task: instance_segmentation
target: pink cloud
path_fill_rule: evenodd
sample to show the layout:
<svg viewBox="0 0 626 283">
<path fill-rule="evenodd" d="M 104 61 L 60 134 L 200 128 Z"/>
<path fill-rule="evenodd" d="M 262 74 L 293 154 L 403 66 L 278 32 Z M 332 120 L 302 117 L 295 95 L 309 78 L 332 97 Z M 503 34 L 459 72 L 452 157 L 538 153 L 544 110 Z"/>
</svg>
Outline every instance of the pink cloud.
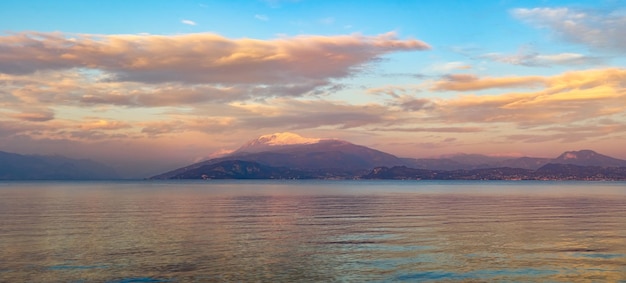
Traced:
<svg viewBox="0 0 626 283">
<path fill-rule="evenodd" d="M 84 130 L 117 130 L 122 129 L 131 128 L 131 125 L 128 123 L 120 121 L 107 120 L 103 119 L 99 119 L 97 120 L 91 121 L 84 123 L 80 125 L 80 128 Z"/>
<path fill-rule="evenodd" d="M 267 40 L 247 39 L 231 39 L 215 34 L 206 33 L 168 36 L 152 35 L 79 35 L 56 33 L 25 32 L 0 37 L 0 73 L 24 74 L 42 70 L 58 70 L 76 68 L 94 69 L 112 73 L 115 79 L 153 83 L 176 81 L 180 82 L 230 84 L 306 84 L 314 81 L 345 77 L 359 71 L 359 67 L 387 53 L 402 51 L 426 50 L 430 47 L 424 42 L 413 39 L 398 39 L 394 32 L 375 36 L 352 35 L 332 36 L 299 36 Z"/>
<path fill-rule="evenodd" d="M 490 78 L 492 77 L 480 78 L 471 74 L 451 74 L 436 82 L 431 89 L 439 91 L 469 91 L 496 88 L 532 87 L 540 86 L 544 84 L 544 78 L 538 76 L 516 77 L 510 77 Z"/>
<path fill-rule="evenodd" d="M 42 110 L 38 111 L 27 111 L 15 114 L 8 115 L 10 116 L 10 117 L 21 120 L 33 122 L 43 122 L 48 121 L 54 119 L 54 112 L 53 112 L 49 110 Z"/>
</svg>

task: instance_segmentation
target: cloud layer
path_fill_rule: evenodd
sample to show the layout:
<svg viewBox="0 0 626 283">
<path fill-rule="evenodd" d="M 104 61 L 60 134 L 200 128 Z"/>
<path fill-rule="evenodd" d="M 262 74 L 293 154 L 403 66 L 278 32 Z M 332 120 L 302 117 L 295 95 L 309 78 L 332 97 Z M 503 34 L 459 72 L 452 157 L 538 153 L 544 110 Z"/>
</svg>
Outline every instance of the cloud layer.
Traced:
<svg viewBox="0 0 626 283">
<path fill-rule="evenodd" d="M 392 33 L 375 36 L 350 35 L 338 36 L 301 36 L 271 40 L 231 39 L 215 34 L 193 34 L 169 36 L 151 35 L 81 35 L 28 32 L 0 37 L 0 72 L 8 74 L 29 74 L 37 71 L 79 68 L 100 70 L 111 74 L 110 80 L 152 83 L 172 82 L 226 84 L 308 84 L 315 81 L 346 77 L 357 71 L 366 63 L 370 62 L 387 53 L 401 51 L 423 50 L 430 49 L 427 44 L 416 39 L 400 40 Z"/>
<path fill-rule="evenodd" d="M 608 13 L 590 9 L 576 9 L 564 7 L 549 8 L 545 7 L 539 8 L 520 8 L 512 10 L 512 14 L 516 17 L 539 27 L 549 29 L 557 36 L 565 40 L 572 42 L 586 45 L 595 48 L 615 51 L 622 53 L 626 52 L 626 29 L 622 28 L 626 25 L 626 10 L 622 8 Z"/>
<path fill-rule="evenodd" d="M 429 44 L 416 39 L 403 39 L 392 33 L 369 36 L 357 34 L 328 36 L 304 35 L 269 39 L 231 38 L 211 33 L 171 35 L 107 35 L 25 32 L 0 35 L 0 144 L 19 152 L 36 149 L 43 153 L 56 153 L 81 157 L 81 153 L 119 160 L 154 160 L 166 156 L 183 164 L 207 157 L 212 152 L 225 152 L 260 134 L 291 130 L 310 137 L 358 138 L 355 142 L 380 148 L 401 156 L 424 157 L 438 150 L 492 153 L 516 151 L 510 146 L 533 149 L 563 143 L 579 145 L 602 144 L 613 148 L 626 138 L 623 132 L 626 119 L 626 69 L 609 65 L 625 50 L 624 17 L 619 10 L 603 17 L 598 11 L 566 8 L 513 9 L 510 15 L 555 36 L 563 46 L 544 53 L 522 44 L 518 52 L 491 53 L 485 46 L 462 58 L 444 57 L 445 51 L 436 50 L 413 57 L 409 52 L 429 50 Z M 270 25 L 279 19 L 251 13 L 262 25 Z M 327 18 L 326 23 L 341 22 L 340 18 Z M 597 51 L 586 54 L 580 46 Z M 183 19 L 182 24 L 196 24 Z"/>
</svg>

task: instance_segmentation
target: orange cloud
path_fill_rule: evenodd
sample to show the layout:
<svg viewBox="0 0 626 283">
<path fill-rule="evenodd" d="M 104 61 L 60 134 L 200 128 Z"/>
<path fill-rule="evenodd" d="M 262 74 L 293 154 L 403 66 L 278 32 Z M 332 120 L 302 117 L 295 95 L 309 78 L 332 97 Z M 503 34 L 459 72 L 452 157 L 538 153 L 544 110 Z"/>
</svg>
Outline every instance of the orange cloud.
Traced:
<svg viewBox="0 0 626 283">
<path fill-rule="evenodd" d="M 480 78 L 474 75 L 468 74 L 452 74 L 447 76 L 442 80 L 435 82 L 431 90 L 440 91 L 470 91 L 497 88 L 533 87 L 536 87 L 545 84 L 545 78 L 537 76 L 519 77 L 513 77 L 493 78 L 489 77 L 485 78 Z"/>
<path fill-rule="evenodd" d="M 401 114 L 383 105 L 373 103 L 358 105 L 337 101 L 307 100 L 300 100 L 284 98 L 268 101 L 267 104 L 251 106 L 244 105 L 239 106 L 254 112 L 254 115 L 242 117 L 240 120 L 241 125 L 247 128 L 256 129 L 262 129 L 266 128 L 287 130 L 298 129 L 308 129 L 322 127 L 327 127 L 344 129 L 355 128 L 383 123 L 392 123 L 398 119 Z"/>
<path fill-rule="evenodd" d="M 391 143 L 414 145 L 396 147 L 401 156 L 425 155 L 449 151 L 451 145 L 460 146 L 453 151 L 477 150 L 489 143 L 488 151 L 509 150 L 511 145 L 524 146 L 531 152 L 539 145 L 562 142 L 587 144 L 591 141 L 613 146 L 624 140 L 623 125 L 626 118 L 626 69 L 608 68 L 570 72 L 550 76 L 490 77 L 459 75 L 449 77 L 446 81 L 457 84 L 457 89 L 492 90 L 488 96 L 479 94 L 434 97 L 440 93 L 428 91 L 430 82 L 373 88 L 364 92 L 375 94 L 373 103 L 338 100 L 341 96 L 314 95 L 320 91 L 342 86 L 329 84 L 323 79 L 291 84 L 187 84 L 180 82 L 147 83 L 109 80 L 106 72 L 81 69 L 38 71 L 30 75 L 0 74 L 1 95 L 0 128 L 0 143 L 7 146 L 3 150 L 30 151 L 78 155 L 77 148 L 107 158 L 113 158 L 113 152 L 123 146 L 132 145 L 134 153 L 115 153 L 118 160 L 147 160 L 167 154 L 171 160 L 189 160 L 222 148 L 237 147 L 240 142 L 262 134 L 281 131 L 311 132 L 313 137 L 330 136 L 348 139 L 384 150 Z M 494 88 L 516 88 L 516 92 L 506 91 L 494 95 Z M 373 140 L 389 142 L 378 147 Z M 46 110 L 50 113 L 54 119 L 46 120 Z M 311 96 L 301 95 L 307 91 Z M 419 152 L 427 147 L 431 150 Z"/>
<path fill-rule="evenodd" d="M 431 113 L 431 117 L 447 121 L 480 122 L 513 122 L 522 125 L 544 125 L 554 123 L 567 123 L 622 113 L 626 110 L 626 105 L 623 101 L 626 97 L 626 88 L 623 83 L 626 79 L 626 69 L 601 69 L 570 72 L 550 77 L 514 77 L 512 81 L 540 81 L 545 85 L 544 89 L 535 92 L 513 93 L 494 95 L 465 95 L 452 99 L 435 101 L 436 111 Z M 511 78 L 494 78 L 492 81 L 510 82 Z M 482 80 L 471 78 L 469 82 Z"/>
<path fill-rule="evenodd" d="M 211 133 L 220 132 L 231 129 L 236 119 L 229 117 L 179 117 L 172 117 L 168 120 L 152 121 L 141 123 L 142 128 L 141 132 L 152 137 L 165 134 L 169 134 L 189 132 L 198 132 Z"/>
<path fill-rule="evenodd" d="M 486 130 L 484 128 L 476 127 L 409 127 L 396 127 L 392 128 L 375 128 L 370 130 L 377 131 L 383 131 L 406 132 L 423 132 L 444 133 L 471 133 L 482 132 Z M 447 141 L 454 141 L 454 139 L 450 139 Z"/>
<path fill-rule="evenodd" d="M 129 128 L 131 127 L 131 125 L 127 123 L 119 121 L 114 121 L 99 119 L 101 120 L 91 121 L 93 122 L 84 123 L 80 125 L 80 129 L 87 130 L 115 130 Z"/>
</svg>

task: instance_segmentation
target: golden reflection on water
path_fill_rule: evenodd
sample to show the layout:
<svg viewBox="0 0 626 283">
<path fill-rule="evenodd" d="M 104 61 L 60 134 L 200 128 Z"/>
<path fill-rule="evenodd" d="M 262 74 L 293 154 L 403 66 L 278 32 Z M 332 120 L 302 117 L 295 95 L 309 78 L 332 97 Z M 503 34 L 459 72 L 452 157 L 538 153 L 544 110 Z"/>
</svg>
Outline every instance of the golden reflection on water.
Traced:
<svg viewBox="0 0 626 283">
<path fill-rule="evenodd" d="M 0 281 L 63 282 L 73 281 L 100 282 L 154 282 L 266 281 L 453 281 L 626 281 L 626 194 L 564 194 L 559 186 L 559 194 L 512 193 L 502 186 L 503 194 L 490 191 L 453 192 L 407 189 L 389 191 L 386 183 L 368 187 L 363 193 L 342 191 L 342 183 L 331 183 L 335 188 L 329 191 L 327 182 L 292 186 L 246 183 L 217 186 L 173 184 L 154 186 L 122 183 L 42 186 L 8 186 L 0 187 Z"/>
</svg>

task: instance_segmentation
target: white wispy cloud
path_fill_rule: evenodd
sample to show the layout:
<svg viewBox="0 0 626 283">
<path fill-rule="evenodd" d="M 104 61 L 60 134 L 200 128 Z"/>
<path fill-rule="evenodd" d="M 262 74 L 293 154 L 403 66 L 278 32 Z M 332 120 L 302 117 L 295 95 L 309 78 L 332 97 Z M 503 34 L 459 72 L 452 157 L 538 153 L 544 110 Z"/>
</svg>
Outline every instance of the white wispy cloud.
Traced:
<svg viewBox="0 0 626 283">
<path fill-rule="evenodd" d="M 269 19 L 270 18 L 266 15 L 261 14 L 257 14 L 253 17 L 256 19 L 262 21 L 268 21 Z"/>
<path fill-rule="evenodd" d="M 319 22 L 322 24 L 326 25 L 330 25 L 334 24 L 335 20 L 333 17 L 327 17 L 325 18 L 319 19 Z"/>
<path fill-rule="evenodd" d="M 503 63 L 533 67 L 547 67 L 555 65 L 581 65 L 596 64 L 602 61 L 600 58 L 577 53 L 566 53 L 546 54 L 542 54 L 535 52 L 523 52 L 515 54 L 511 54 L 491 53 L 483 55 L 482 57 Z"/>
<path fill-rule="evenodd" d="M 520 8 L 512 10 L 513 16 L 540 28 L 544 28 L 548 29 L 557 36 L 565 40 L 575 43 L 582 44 L 598 49 L 611 50 L 621 52 L 626 52 L 626 16 L 626 10 L 623 9 L 610 11 L 577 9 L 563 7 L 553 8 L 547 8 L 546 7 L 529 9 L 525 8 Z"/>
<path fill-rule="evenodd" d="M 197 25 L 197 23 L 193 21 L 185 19 L 180 21 L 182 22 L 181 23 L 188 25 L 195 26 Z"/>
</svg>

